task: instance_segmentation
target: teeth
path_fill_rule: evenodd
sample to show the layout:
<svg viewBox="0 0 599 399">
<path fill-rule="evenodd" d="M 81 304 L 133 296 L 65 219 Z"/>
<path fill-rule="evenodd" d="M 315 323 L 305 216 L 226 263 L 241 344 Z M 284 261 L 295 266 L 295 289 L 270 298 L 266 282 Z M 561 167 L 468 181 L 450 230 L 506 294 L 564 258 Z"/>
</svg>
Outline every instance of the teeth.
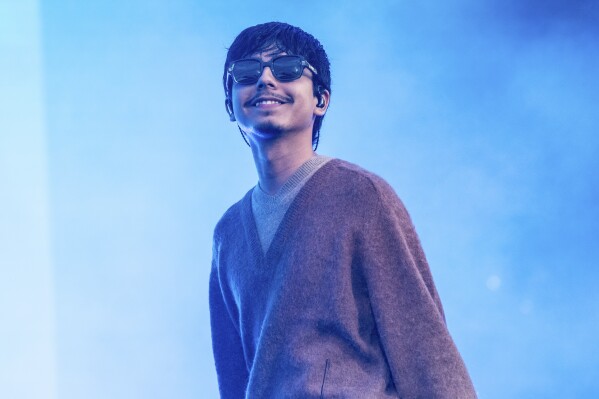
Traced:
<svg viewBox="0 0 599 399">
<path fill-rule="evenodd" d="M 281 104 L 281 102 L 274 100 L 261 100 L 256 103 L 255 106 L 258 106 L 264 104 Z"/>
</svg>

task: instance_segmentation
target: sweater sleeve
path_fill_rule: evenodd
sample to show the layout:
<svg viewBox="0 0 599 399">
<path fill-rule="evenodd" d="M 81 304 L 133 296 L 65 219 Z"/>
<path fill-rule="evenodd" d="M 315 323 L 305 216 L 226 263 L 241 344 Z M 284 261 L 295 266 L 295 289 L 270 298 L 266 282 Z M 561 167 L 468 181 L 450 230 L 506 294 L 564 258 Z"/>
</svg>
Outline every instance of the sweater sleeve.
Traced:
<svg viewBox="0 0 599 399">
<path fill-rule="evenodd" d="M 218 267 L 218 255 L 214 250 L 209 285 L 209 298 L 212 344 L 221 399 L 244 399 L 248 378 L 248 373 L 238 327 L 234 320 L 234 315 L 238 313 L 235 308 L 231 309 L 230 306 L 235 306 L 232 300 L 227 302 L 227 297 L 231 298 L 225 285 L 221 280 Z"/>
<path fill-rule="evenodd" d="M 463 399 L 476 398 L 475 391 L 463 361 L 447 329 L 442 307 L 425 257 L 407 211 L 390 186 L 384 185 L 378 188 L 379 200 L 369 221 L 361 245 L 362 261 L 373 313 L 377 328 L 396 388 L 401 398 L 432 398 Z"/>
</svg>

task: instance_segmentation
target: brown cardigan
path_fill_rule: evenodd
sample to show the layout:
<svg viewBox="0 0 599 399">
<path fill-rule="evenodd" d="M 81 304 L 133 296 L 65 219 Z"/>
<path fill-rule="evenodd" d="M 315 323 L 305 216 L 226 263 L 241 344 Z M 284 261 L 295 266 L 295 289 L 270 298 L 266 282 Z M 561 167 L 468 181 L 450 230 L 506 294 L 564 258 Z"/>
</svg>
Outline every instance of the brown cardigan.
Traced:
<svg viewBox="0 0 599 399">
<path fill-rule="evenodd" d="M 210 286 L 210 306 L 213 347 L 221 398 L 476 398 L 474 389 L 465 366 L 446 327 L 443 311 L 426 259 L 408 214 L 392 188 L 379 177 L 345 161 L 332 160 L 316 172 L 300 191 L 286 213 L 266 254 L 262 252 L 252 212 L 251 191 L 227 211 L 216 226 Z"/>
</svg>

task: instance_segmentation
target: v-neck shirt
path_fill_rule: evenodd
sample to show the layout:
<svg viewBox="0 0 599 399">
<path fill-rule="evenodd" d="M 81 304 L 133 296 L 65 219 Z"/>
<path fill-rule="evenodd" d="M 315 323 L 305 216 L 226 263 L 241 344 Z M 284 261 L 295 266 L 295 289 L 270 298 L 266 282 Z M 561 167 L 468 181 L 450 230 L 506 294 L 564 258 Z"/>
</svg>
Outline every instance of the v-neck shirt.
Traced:
<svg viewBox="0 0 599 399">
<path fill-rule="evenodd" d="M 312 177 L 314 173 L 333 158 L 316 154 L 297 169 L 292 175 L 275 194 L 271 195 L 262 190 L 258 183 L 253 189 L 252 194 L 252 209 L 259 238 L 263 253 L 266 253 L 281 222 L 290 205 L 306 182 Z"/>
</svg>

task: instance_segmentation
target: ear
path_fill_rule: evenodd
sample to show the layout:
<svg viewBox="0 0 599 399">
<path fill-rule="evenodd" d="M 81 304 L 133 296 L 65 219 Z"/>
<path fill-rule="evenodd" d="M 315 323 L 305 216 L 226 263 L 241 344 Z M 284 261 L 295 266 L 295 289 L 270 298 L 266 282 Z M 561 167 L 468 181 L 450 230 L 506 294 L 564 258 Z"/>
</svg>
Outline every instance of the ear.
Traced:
<svg viewBox="0 0 599 399">
<path fill-rule="evenodd" d="M 313 113 L 317 116 L 324 116 L 326 112 L 330 102 L 330 92 L 319 85 L 316 95 L 317 101 L 317 105 Z"/>
<path fill-rule="evenodd" d="M 225 104 L 226 110 L 229 116 L 231 122 L 237 121 L 236 120 L 232 107 L 231 100 L 228 98 L 225 99 Z"/>
</svg>

